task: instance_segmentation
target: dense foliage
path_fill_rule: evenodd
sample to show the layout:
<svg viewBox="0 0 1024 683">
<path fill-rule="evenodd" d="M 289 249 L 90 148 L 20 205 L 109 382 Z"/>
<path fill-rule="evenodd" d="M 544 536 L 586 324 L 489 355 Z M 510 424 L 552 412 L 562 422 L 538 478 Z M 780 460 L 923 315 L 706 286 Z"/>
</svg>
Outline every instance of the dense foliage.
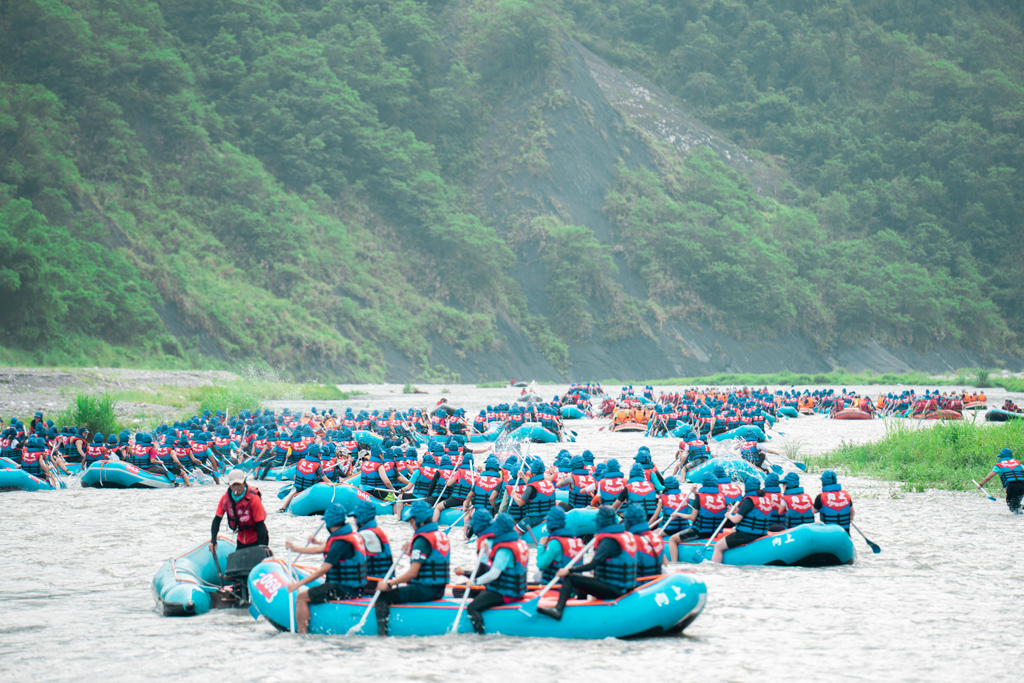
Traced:
<svg viewBox="0 0 1024 683">
<path fill-rule="evenodd" d="M 754 302 L 745 315 L 752 324 L 779 315 L 774 324 L 821 330 L 826 342 L 843 335 L 869 335 L 927 345 L 955 340 L 1005 345 L 1004 320 L 1016 334 L 1024 331 L 1020 270 L 1024 264 L 1024 63 L 1021 4 L 1007 0 L 891 0 L 834 2 L 713 0 L 565 0 L 583 42 L 617 63 L 650 74 L 702 117 L 742 145 L 775 156 L 805 190 L 791 209 L 753 200 L 708 159 L 687 161 L 681 181 L 664 189 L 655 178 L 623 177 L 618 201 L 612 203 L 637 267 L 650 274 L 651 287 L 680 288 L 742 329 L 745 321 L 734 319 L 747 294 Z M 652 207 L 635 205 L 623 216 L 622 195 L 649 198 Z M 644 225 L 670 226 L 656 235 Z"/>
<path fill-rule="evenodd" d="M 388 351 L 407 357 L 424 379 L 447 371 L 429 361 L 433 344 L 450 345 L 458 355 L 497 349 L 495 316 L 506 312 L 555 367 L 566 368 L 570 344 L 648 336 L 667 317 L 707 320 L 721 329 L 747 336 L 796 329 L 816 337 L 824 350 L 866 336 L 924 346 L 952 342 L 980 348 L 1013 348 L 1024 323 L 1021 301 L 1024 99 L 1020 5 L 1005 0 L 834 2 L 709 0 L 256 0 L 242 4 L 221 0 L 24 0 L 0 5 L 0 348 L 41 363 L 138 363 L 183 367 L 255 357 L 298 374 L 380 380 Z M 656 149 L 658 169 L 620 169 L 604 208 L 616 231 L 609 245 L 563 216 L 539 215 L 508 235 L 480 205 L 483 139 L 497 134 L 494 109 L 510 98 L 532 103 L 517 159 L 530 173 L 544 175 L 547 115 L 570 99 L 554 86 L 566 34 L 663 85 L 711 124 L 793 176 L 794 184 L 772 199 L 708 152 L 680 158 Z M 543 315 L 511 277 L 524 235 L 536 245 L 545 270 Z M 647 286 L 646 301 L 626 294 L 610 257 L 614 247 Z"/>
</svg>

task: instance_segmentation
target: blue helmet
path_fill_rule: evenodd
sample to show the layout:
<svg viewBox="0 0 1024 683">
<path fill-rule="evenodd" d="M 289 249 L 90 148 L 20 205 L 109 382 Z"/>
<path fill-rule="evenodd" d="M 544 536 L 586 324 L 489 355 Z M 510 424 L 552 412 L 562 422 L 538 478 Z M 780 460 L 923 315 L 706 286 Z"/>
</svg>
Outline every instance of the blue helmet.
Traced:
<svg viewBox="0 0 1024 683">
<path fill-rule="evenodd" d="M 329 529 L 345 524 L 348 514 L 346 508 L 340 503 L 332 503 L 323 514 L 322 518 L 326 527 Z"/>
<path fill-rule="evenodd" d="M 362 526 L 375 518 L 377 513 L 376 506 L 368 501 L 360 499 L 356 505 L 353 514 L 358 524 Z"/>
<path fill-rule="evenodd" d="M 556 505 L 549 510 L 546 519 L 547 527 L 549 532 L 553 532 L 566 526 L 566 514 L 562 507 Z"/>
<path fill-rule="evenodd" d="M 486 510 L 480 509 L 475 512 L 471 521 L 471 525 L 473 532 L 479 536 L 481 535 L 492 525 L 493 519 L 492 515 Z"/>
<path fill-rule="evenodd" d="M 413 502 L 410 506 L 410 518 L 421 526 L 432 521 L 433 517 L 433 508 L 422 500 Z"/>
</svg>

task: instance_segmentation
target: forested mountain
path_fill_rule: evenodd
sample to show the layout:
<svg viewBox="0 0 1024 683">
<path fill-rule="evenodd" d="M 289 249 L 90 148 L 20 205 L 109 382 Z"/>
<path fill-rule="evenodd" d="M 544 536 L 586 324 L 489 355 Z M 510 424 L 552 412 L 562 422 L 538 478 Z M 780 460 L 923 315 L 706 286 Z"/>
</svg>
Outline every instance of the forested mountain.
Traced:
<svg viewBox="0 0 1024 683">
<path fill-rule="evenodd" d="M 918 352 L 952 348 L 975 354 L 1020 353 L 1024 260 L 1024 9 L 1010 0 L 785 1 L 699 0 L 76 0 L 22 0 L 0 4 L 0 355 L 12 362 L 202 366 L 258 358 L 297 374 L 362 380 L 447 378 L 664 376 L 692 370 L 818 369 L 865 341 Z"/>
</svg>

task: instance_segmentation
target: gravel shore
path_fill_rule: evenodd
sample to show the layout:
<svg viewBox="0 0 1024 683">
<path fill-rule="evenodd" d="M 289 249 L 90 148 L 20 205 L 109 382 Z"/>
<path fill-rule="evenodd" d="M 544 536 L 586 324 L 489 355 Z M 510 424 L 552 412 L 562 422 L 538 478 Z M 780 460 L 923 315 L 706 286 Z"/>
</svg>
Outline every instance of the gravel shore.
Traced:
<svg viewBox="0 0 1024 683">
<path fill-rule="evenodd" d="M 158 387 L 174 387 L 187 388 L 231 381 L 238 378 L 234 373 L 223 371 L 187 371 L 143 370 L 112 368 L 26 368 L 8 367 L 0 369 L 0 415 L 6 424 L 13 415 L 27 421 L 39 410 L 48 418 L 53 417 L 81 392 L 97 393 L 106 392 L 115 394 L 126 391 L 139 391 L 156 395 Z M 119 400 L 116 411 L 118 416 L 125 424 L 147 421 L 153 418 L 174 419 L 183 412 L 180 408 L 141 401 L 129 401 Z"/>
</svg>

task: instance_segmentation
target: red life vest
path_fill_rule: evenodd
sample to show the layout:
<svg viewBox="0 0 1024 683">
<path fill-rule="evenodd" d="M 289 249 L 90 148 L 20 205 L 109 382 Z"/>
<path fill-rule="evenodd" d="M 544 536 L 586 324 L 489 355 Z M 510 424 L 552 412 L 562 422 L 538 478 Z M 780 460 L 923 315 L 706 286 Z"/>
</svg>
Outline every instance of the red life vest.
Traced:
<svg viewBox="0 0 1024 683">
<path fill-rule="evenodd" d="M 848 531 L 850 526 L 850 513 L 852 505 L 852 499 L 847 491 L 841 489 L 836 491 L 823 491 L 820 495 L 821 507 L 819 511 L 820 519 L 824 524 L 838 524 Z"/>
<path fill-rule="evenodd" d="M 634 533 L 634 537 L 637 539 L 640 551 L 657 559 L 660 565 L 662 555 L 664 548 L 664 541 L 661 535 L 652 530 L 640 533 Z"/>
<path fill-rule="evenodd" d="M 734 482 L 725 483 L 719 484 L 719 492 L 725 496 L 727 504 L 731 504 L 741 499 L 744 494 L 744 489 L 738 484 Z"/>
<path fill-rule="evenodd" d="M 725 510 L 727 506 L 724 495 L 720 492 L 717 494 L 699 493 L 698 491 L 697 495 L 700 502 L 700 508 L 709 512 L 710 514 L 715 515 Z"/>
<path fill-rule="evenodd" d="M 625 480 L 619 476 L 615 478 L 603 478 L 598 484 L 598 491 L 605 494 L 607 498 L 615 498 L 625 487 Z"/>
<path fill-rule="evenodd" d="M 788 509 L 800 514 L 805 514 L 812 511 L 813 504 L 813 499 L 806 493 L 791 495 L 782 495 L 785 501 Z"/>
<path fill-rule="evenodd" d="M 261 494 L 257 487 L 248 487 L 241 500 L 235 502 L 232 498 L 229 490 L 224 493 L 221 501 L 230 528 L 238 532 L 238 544 L 251 544 L 257 540 L 256 527 L 257 523 L 254 518 L 253 502 L 257 497 L 261 498 Z"/>
<path fill-rule="evenodd" d="M 310 475 L 314 474 L 320 465 L 320 461 L 314 461 L 303 459 L 297 463 L 296 468 L 301 474 Z"/>
<path fill-rule="evenodd" d="M 493 491 L 500 483 L 500 478 L 492 476 L 478 476 L 475 480 L 475 486 L 488 492 Z"/>
</svg>

